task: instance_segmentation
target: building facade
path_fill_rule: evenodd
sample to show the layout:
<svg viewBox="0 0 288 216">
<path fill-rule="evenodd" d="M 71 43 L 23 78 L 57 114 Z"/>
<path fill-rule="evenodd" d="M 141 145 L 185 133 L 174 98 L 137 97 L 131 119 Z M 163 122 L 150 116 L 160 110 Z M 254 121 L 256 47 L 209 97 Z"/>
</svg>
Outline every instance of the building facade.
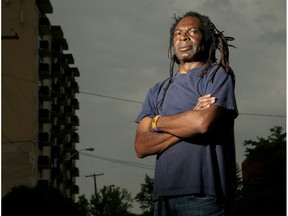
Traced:
<svg viewBox="0 0 288 216">
<path fill-rule="evenodd" d="M 75 183 L 76 178 L 79 174 L 79 170 L 75 165 L 75 160 L 80 158 L 76 148 L 79 138 L 77 131 L 79 120 L 76 112 L 79 108 L 79 103 L 76 95 L 80 91 L 76 80 L 80 75 L 78 68 L 74 66 L 74 56 L 68 52 L 68 45 L 61 27 L 50 23 L 47 14 L 53 13 L 53 8 L 49 0 L 2 0 L 2 35 L 1 39 L 2 45 L 2 150 L 2 197 L 13 188 L 21 185 L 32 186 L 38 185 L 57 188 L 67 197 L 74 199 L 79 192 L 79 188 Z"/>
</svg>

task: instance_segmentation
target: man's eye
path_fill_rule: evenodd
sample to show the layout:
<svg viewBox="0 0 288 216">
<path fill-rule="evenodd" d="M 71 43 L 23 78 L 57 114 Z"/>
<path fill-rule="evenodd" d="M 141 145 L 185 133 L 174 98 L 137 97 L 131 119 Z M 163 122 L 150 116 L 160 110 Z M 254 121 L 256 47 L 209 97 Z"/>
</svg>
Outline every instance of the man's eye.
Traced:
<svg viewBox="0 0 288 216">
<path fill-rule="evenodd" d="M 192 34 L 190 35 L 195 34 L 199 34 L 199 31 L 196 29 L 191 29 L 189 30 L 189 34 Z"/>
</svg>

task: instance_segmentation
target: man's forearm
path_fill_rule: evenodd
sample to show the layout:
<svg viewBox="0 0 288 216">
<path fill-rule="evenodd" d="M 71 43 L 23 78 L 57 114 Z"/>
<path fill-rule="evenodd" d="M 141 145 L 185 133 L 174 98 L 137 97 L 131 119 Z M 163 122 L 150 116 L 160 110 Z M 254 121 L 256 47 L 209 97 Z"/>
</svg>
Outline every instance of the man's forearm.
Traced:
<svg viewBox="0 0 288 216">
<path fill-rule="evenodd" d="M 141 121 L 138 126 L 136 132 L 135 142 L 134 144 L 136 153 L 139 158 L 142 158 L 147 156 L 161 153 L 176 143 L 180 141 L 181 140 L 177 137 L 171 134 L 165 133 L 161 133 L 153 132 L 150 127 L 151 123 L 151 118 L 147 117 L 146 117 L 141 120 Z"/>
<path fill-rule="evenodd" d="M 157 121 L 157 128 L 161 131 L 171 134 L 178 137 L 185 138 L 191 137 L 195 135 L 202 134 L 206 133 L 211 127 L 215 120 L 219 118 L 221 112 L 221 108 L 214 106 L 208 108 L 203 110 L 191 110 L 181 113 L 173 115 L 161 116 Z"/>
<path fill-rule="evenodd" d="M 139 158 L 143 158 L 150 155 L 153 155 L 161 153 L 176 143 L 180 141 L 181 140 L 177 137 L 171 134 L 163 133 L 150 132 L 143 134 L 135 139 L 135 149 L 136 153 Z"/>
</svg>

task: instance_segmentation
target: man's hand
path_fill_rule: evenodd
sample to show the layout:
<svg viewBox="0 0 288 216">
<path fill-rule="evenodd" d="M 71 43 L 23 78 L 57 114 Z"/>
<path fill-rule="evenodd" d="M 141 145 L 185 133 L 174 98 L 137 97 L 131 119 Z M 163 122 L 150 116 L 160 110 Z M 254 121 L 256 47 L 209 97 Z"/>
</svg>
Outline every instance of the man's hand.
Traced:
<svg viewBox="0 0 288 216">
<path fill-rule="evenodd" d="M 151 129 L 151 123 L 152 119 L 151 118 L 146 116 L 142 119 L 138 125 L 136 132 L 135 143 L 134 142 L 136 154 L 139 158 L 143 158 L 150 155 L 153 155 L 161 153 L 172 146 L 181 140 L 177 137 L 171 134 L 154 132 Z"/>
<path fill-rule="evenodd" d="M 206 94 L 208 95 L 205 95 L 199 98 L 197 103 L 195 107 L 194 106 L 193 110 L 202 110 L 208 108 L 213 104 L 216 102 L 216 98 L 214 96 L 213 98 L 211 94 Z"/>
</svg>

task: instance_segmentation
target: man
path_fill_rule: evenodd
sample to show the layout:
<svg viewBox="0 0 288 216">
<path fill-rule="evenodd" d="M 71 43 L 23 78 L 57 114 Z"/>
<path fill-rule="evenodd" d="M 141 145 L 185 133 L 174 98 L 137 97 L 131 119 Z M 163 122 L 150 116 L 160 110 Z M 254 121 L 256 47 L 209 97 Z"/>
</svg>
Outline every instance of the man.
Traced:
<svg viewBox="0 0 288 216">
<path fill-rule="evenodd" d="M 170 51 L 171 57 L 170 78 L 158 83 L 149 90 L 141 111 L 136 120 L 138 124 L 135 140 L 135 150 L 138 157 L 143 158 L 150 155 L 157 155 L 156 162 L 153 191 L 154 209 L 154 215 L 175 215 L 180 216 L 215 215 L 230 215 L 229 207 L 235 195 L 236 184 L 234 130 L 234 120 L 238 114 L 234 91 L 235 81 L 233 72 L 229 65 L 228 41 L 234 40 L 234 38 L 224 36 L 214 25 L 208 17 L 190 11 L 182 17 L 175 17 L 175 21 L 170 30 Z M 178 72 L 174 75 L 173 69 L 175 61 L 179 66 Z M 215 55 L 218 49 L 220 53 L 220 59 L 217 63 Z"/>
</svg>

